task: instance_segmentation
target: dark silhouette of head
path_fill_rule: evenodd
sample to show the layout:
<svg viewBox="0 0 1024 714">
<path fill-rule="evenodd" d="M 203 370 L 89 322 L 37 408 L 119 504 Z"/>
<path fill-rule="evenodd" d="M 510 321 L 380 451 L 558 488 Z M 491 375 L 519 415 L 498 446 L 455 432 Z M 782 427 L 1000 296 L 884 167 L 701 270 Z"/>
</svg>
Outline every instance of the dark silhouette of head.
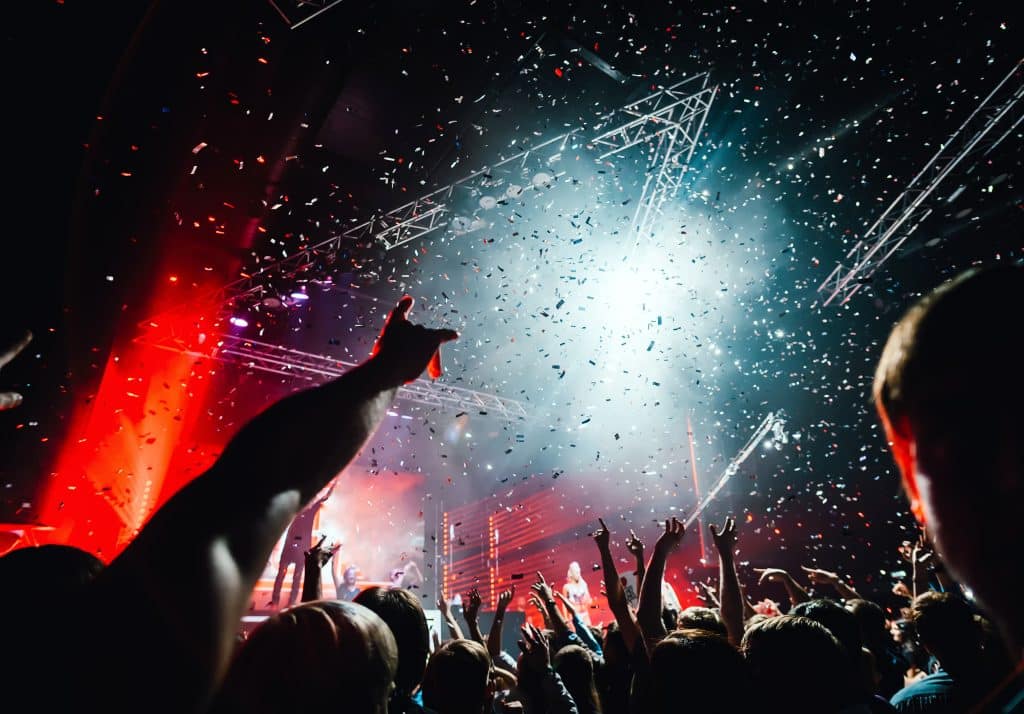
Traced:
<svg viewBox="0 0 1024 714">
<path fill-rule="evenodd" d="M 915 516 L 928 526 L 937 549 L 959 581 L 969 585 L 1019 646 L 1024 640 L 1024 611 L 1018 606 L 1019 593 L 1024 590 L 1024 568 L 1019 567 L 1019 549 L 1024 540 L 1024 521 L 1017 512 L 1024 496 L 1024 413 L 1024 342 L 1014 321 L 1024 308 L 1024 266 L 1006 266 L 984 270 L 972 270 L 937 288 L 912 307 L 891 332 L 876 370 L 873 395 Z"/>
<path fill-rule="evenodd" d="M 40 547 L 26 548 L 13 551 L 0 558 L 0 582 L 5 584 L 0 590 L 0 611 L 6 613 L 27 605 L 34 607 L 44 602 L 63 601 L 74 598 L 80 589 L 99 575 L 105 565 L 99 559 L 83 550 L 68 545 L 45 545 Z"/>
<path fill-rule="evenodd" d="M 651 689 L 649 706 L 653 714 L 667 714 L 680 711 L 684 702 L 687 710 L 706 712 L 746 711 L 748 702 L 745 697 L 750 688 L 750 680 L 747 666 L 741 654 L 722 636 L 704 629 L 682 629 L 674 632 L 656 645 L 651 656 Z"/>
<path fill-rule="evenodd" d="M 955 678 L 973 674 L 983 656 L 983 631 L 967 603 L 952 594 L 929 591 L 916 597 L 912 604 L 911 615 L 918 643 L 937 659 L 945 670 Z"/>
<path fill-rule="evenodd" d="M 765 711 L 784 711 L 793 713 L 822 714 L 839 711 L 853 703 L 855 699 L 847 655 L 839 641 L 822 625 L 808 618 L 791 615 L 768 618 L 747 630 L 744 635 L 741 650 L 750 668 L 760 708 Z"/>
<path fill-rule="evenodd" d="M 559 650 L 553 657 L 553 665 L 577 705 L 579 714 L 595 714 L 601 711 L 594 675 L 594 664 L 589 650 L 578 645 L 567 645 Z"/>
<path fill-rule="evenodd" d="M 724 637 L 728 637 L 727 629 L 716 611 L 706 607 L 696 606 L 691 606 L 684 609 L 678 617 L 677 628 L 681 630 L 690 629 L 701 629 Z"/>
<path fill-rule="evenodd" d="M 421 682 L 429 653 L 429 631 L 424 611 L 416 596 L 406 589 L 372 587 L 364 590 L 355 597 L 353 601 L 375 612 L 390 628 L 397 644 L 399 655 L 398 670 L 395 681 L 398 694 L 409 695 Z"/>
<path fill-rule="evenodd" d="M 476 641 L 461 639 L 447 642 L 430 656 L 424 676 L 422 688 L 424 704 L 438 714 L 484 714 L 490 690 L 491 660 L 485 648 Z"/>
<path fill-rule="evenodd" d="M 852 613 L 834 601 L 823 599 L 815 599 L 800 603 L 792 608 L 788 614 L 806 617 L 819 623 L 827 628 L 843 647 L 850 661 L 851 666 L 859 670 L 862 644 L 859 627 L 856 619 Z"/>
<path fill-rule="evenodd" d="M 335 601 L 313 601 L 282 612 L 268 619 L 252 634 L 238 653 L 229 672 L 214 710 L 219 713 L 272 714 L 288 711 L 344 710 L 353 714 L 386 714 L 398 662 L 398 650 L 391 632 L 382 619 L 366 608 L 354 603 Z"/>
</svg>

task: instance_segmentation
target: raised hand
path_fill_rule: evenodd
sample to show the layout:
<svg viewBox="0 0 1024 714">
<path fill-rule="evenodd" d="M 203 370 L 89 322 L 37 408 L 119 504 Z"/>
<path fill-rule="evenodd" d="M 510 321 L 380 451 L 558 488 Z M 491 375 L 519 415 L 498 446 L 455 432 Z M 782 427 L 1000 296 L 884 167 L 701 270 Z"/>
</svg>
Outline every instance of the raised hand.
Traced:
<svg viewBox="0 0 1024 714">
<path fill-rule="evenodd" d="M 610 533 L 606 525 L 603 520 L 599 518 L 600 528 L 592 534 L 592 536 L 599 549 L 602 551 L 609 549 L 610 539 Z"/>
<path fill-rule="evenodd" d="M 517 643 L 523 654 L 522 665 L 535 672 L 544 672 L 550 665 L 550 652 L 549 645 L 544 635 L 532 625 L 528 624 L 521 628 L 523 639 Z"/>
<path fill-rule="evenodd" d="M 32 341 L 33 337 L 31 332 L 26 331 L 17 341 L 0 351 L 0 369 L 10 362 Z M 18 406 L 22 403 L 23 399 L 22 394 L 12 391 L 0 392 L 0 411 L 14 408 Z"/>
<path fill-rule="evenodd" d="M 392 311 L 371 353 L 371 357 L 385 369 L 385 373 L 399 383 L 408 383 L 418 378 L 425 368 L 431 378 L 437 379 L 442 373 L 439 348 L 441 344 L 458 338 L 458 333 L 448 329 L 431 329 L 409 322 L 408 317 L 414 302 L 412 296 L 404 296 Z"/>
<path fill-rule="evenodd" d="M 333 557 L 340 547 L 340 544 L 325 549 L 323 546 L 327 539 L 327 535 L 324 535 L 318 543 L 314 545 L 311 549 L 305 552 L 306 563 L 314 565 L 320 569 Z"/>
<path fill-rule="evenodd" d="M 792 578 L 786 570 L 775 568 L 753 568 L 754 572 L 760 574 L 758 582 L 759 585 L 769 582 L 783 583 Z"/>
<path fill-rule="evenodd" d="M 676 550 L 681 543 L 685 535 L 685 525 L 673 516 L 670 520 L 666 520 L 665 525 L 665 529 L 655 544 L 655 551 L 661 555 L 666 556 Z"/>
<path fill-rule="evenodd" d="M 569 599 L 560 591 L 555 591 L 555 595 L 562 603 L 568 612 L 571 618 L 577 615 L 577 611 Z"/>
<path fill-rule="evenodd" d="M 720 555 L 732 557 L 738 537 L 735 519 L 729 516 L 720 530 L 713 523 L 709 527 L 715 546 Z"/>
<path fill-rule="evenodd" d="M 809 580 L 812 584 L 833 585 L 840 581 L 840 577 L 837 573 L 819 569 L 809 568 L 805 566 L 801 566 L 801 570 L 805 572 Z"/>
<path fill-rule="evenodd" d="M 439 596 L 437 603 L 438 608 L 443 617 L 447 620 L 452 618 L 452 615 L 450 605 L 444 596 L 443 591 Z"/>
<path fill-rule="evenodd" d="M 478 590 L 475 586 L 466 596 L 467 605 L 463 609 L 463 614 L 467 621 L 476 620 L 480 609 L 482 605 L 482 600 Z"/>
<path fill-rule="evenodd" d="M 504 613 L 514 597 L 515 593 L 515 587 L 514 585 L 500 593 L 499 594 L 496 607 L 496 613 L 495 617 L 498 618 Z"/>
<path fill-rule="evenodd" d="M 639 561 L 643 561 L 644 551 L 644 544 L 638 537 L 634 531 L 631 528 L 629 532 L 629 537 L 626 542 L 626 546 L 629 552 Z"/>
<path fill-rule="evenodd" d="M 552 589 L 543 576 L 539 571 L 536 573 L 537 577 L 537 582 L 532 585 L 531 589 L 542 599 L 544 603 L 554 603 L 554 597 Z"/>
<path fill-rule="evenodd" d="M 698 580 L 694 585 L 699 599 L 703 601 L 708 607 L 719 607 L 719 601 L 714 588 L 707 583 Z"/>
</svg>

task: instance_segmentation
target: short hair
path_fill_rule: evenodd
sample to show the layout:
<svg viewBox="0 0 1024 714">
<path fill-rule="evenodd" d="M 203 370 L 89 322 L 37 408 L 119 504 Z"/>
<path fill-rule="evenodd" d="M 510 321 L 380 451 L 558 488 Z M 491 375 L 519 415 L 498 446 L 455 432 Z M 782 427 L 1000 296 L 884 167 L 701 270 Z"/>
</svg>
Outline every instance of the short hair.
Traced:
<svg viewBox="0 0 1024 714">
<path fill-rule="evenodd" d="M 811 619 L 793 615 L 786 615 L 767 619 L 745 631 L 740 650 L 751 669 L 755 691 L 765 698 L 764 705 L 765 710 L 817 713 L 837 711 L 853 703 L 856 697 L 855 685 L 844 649 L 828 629 Z"/>
<path fill-rule="evenodd" d="M 678 710 L 681 697 L 685 697 L 687 708 L 706 712 L 746 710 L 745 703 L 737 698 L 749 691 L 749 675 L 747 666 L 739 652 L 725 637 L 705 629 L 694 629 L 675 630 L 653 648 L 651 659 L 651 696 L 648 706 L 655 714 L 667 714 Z M 722 692 L 728 692 L 729 696 L 723 697 Z"/>
<path fill-rule="evenodd" d="M 880 413 L 894 433 L 907 438 L 909 427 L 917 438 L 943 437 L 947 428 L 963 434 L 964 420 L 954 418 L 965 413 L 993 414 L 1000 404 L 1019 404 L 1024 388 L 1020 367 L 1024 362 L 1024 346 L 1006 313 L 1016 314 L 1024 297 L 1024 266 L 1006 265 L 982 270 L 969 270 L 934 290 L 912 306 L 894 328 L 887 341 L 875 373 L 873 395 Z M 984 436 L 985 427 L 981 420 L 974 420 L 972 436 Z M 967 439 L 971 454 L 976 457 L 979 444 Z"/>
<path fill-rule="evenodd" d="M 568 645 L 561 648 L 552 658 L 552 664 L 561 678 L 563 683 L 575 701 L 580 714 L 588 714 L 601 711 L 596 687 L 594 662 L 589 650 L 579 645 Z"/>
<path fill-rule="evenodd" d="M 855 617 L 852 613 L 835 602 L 825 599 L 813 599 L 797 604 L 791 609 L 789 614 L 806 617 L 817 622 L 827 628 L 843 647 L 852 667 L 860 668 L 862 642 L 859 626 Z"/>
<path fill-rule="evenodd" d="M 17 549 L 0 558 L 0 581 L 6 585 L 0 589 L 0 604 L 4 613 L 28 603 L 36 605 L 43 601 L 74 599 L 78 590 L 96 578 L 105 566 L 97 557 L 81 549 L 67 545 L 49 544 L 41 546 Z"/>
<path fill-rule="evenodd" d="M 399 655 L 398 670 L 395 679 L 396 689 L 403 694 L 410 695 L 422 679 L 429 654 L 429 630 L 424 611 L 417 597 L 408 590 L 375 586 L 362 590 L 353 601 L 376 613 L 389 627 L 397 643 Z"/>
<path fill-rule="evenodd" d="M 728 630 L 716 611 L 710 608 L 698 606 L 691 606 L 684 609 L 679 615 L 677 623 L 677 629 L 701 629 L 728 638 Z"/>
<path fill-rule="evenodd" d="M 328 707 L 336 709 L 342 701 L 346 712 L 365 714 L 385 714 L 398 662 L 398 650 L 393 636 L 384 621 L 370 610 L 355 603 L 325 600 L 309 602 L 274 615 L 256 629 L 239 651 L 232 665 L 213 710 L 222 713 L 270 714 L 285 711 L 312 711 Z"/>
<path fill-rule="evenodd" d="M 945 667 L 959 656 L 970 656 L 972 651 L 976 653 L 981 647 L 983 631 L 974 616 L 974 612 L 964 600 L 949 593 L 929 591 L 917 596 L 912 603 L 911 612 L 911 619 L 914 624 L 917 640 L 929 650 Z"/>
<path fill-rule="evenodd" d="M 423 678 L 422 688 L 424 705 L 441 714 L 481 714 L 486 699 L 490 676 L 491 662 L 488 652 L 481 644 L 471 640 L 461 639 L 450 641 L 441 646 L 429 659 Z"/>
</svg>

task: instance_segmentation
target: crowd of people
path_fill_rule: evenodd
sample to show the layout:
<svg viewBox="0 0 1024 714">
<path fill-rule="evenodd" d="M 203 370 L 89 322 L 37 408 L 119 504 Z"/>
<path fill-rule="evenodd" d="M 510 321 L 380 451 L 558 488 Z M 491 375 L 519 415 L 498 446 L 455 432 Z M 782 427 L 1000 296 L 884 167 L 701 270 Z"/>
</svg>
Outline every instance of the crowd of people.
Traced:
<svg viewBox="0 0 1024 714">
<path fill-rule="evenodd" d="M 718 584 L 706 590 L 706 606 L 682 608 L 665 595 L 665 565 L 687 535 L 684 524 L 670 517 L 649 552 L 633 533 L 614 533 L 599 519 L 592 535 L 612 620 L 599 627 L 590 621 L 591 594 L 576 565 L 564 590 L 553 589 L 539 573 L 529 598 L 544 618 L 544 627 L 523 626 L 515 653 L 502 649 L 503 622 L 514 592 L 501 592 L 488 633 L 480 629 L 481 596 L 474 590 L 462 599 L 465 631 L 445 602 L 439 603 L 452 637 L 432 644 L 423 605 L 412 591 L 399 587 L 355 588 L 354 573 L 344 575 L 344 598 L 320 598 L 321 571 L 332 555 L 320 543 L 286 559 L 306 572 L 301 603 L 272 615 L 245 641 L 235 635 L 252 590 L 279 535 L 352 458 L 378 425 L 399 386 L 427 371 L 440 375 L 440 344 L 458 335 L 411 324 L 408 296 L 394 308 L 369 360 L 329 384 L 281 400 L 242 429 L 214 466 L 167 502 L 123 553 L 105 568 L 90 555 L 61 545 L 19 550 L 0 559 L 3 581 L 26 584 L 15 597 L 2 587 L 7 628 L 2 695 L 13 711 L 303 712 L 318 709 L 366 714 L 523 712 L 530 714 L 659 714 L 673 712 L 1024 712 L 1024 611 L 1017 599 L 1024 590 L 1024 521 L 1018 514 L 1024 495 L 1024 347 L 1011 316 L 1024 307 L 1024 267 L 1007 266 L 967 273 L 939 287 L 911 309 L 893 329 L 877 366 L 873 396 L 913 512 L 929 534 L 905 553 L 913 572 L 905 608 L 886 611 L 831 571 L 763 569 L 759 577 L 788 595 L 788 607 L 756 608 L 747 601 L 734 559 L 746 535 L 732 517 L 709 531 L 719 560 Z M 636 572 L 619 574 L 622 550 L 636 558 Z M 803 583 L 819 586 L 813 598 Z"/>
</svg>

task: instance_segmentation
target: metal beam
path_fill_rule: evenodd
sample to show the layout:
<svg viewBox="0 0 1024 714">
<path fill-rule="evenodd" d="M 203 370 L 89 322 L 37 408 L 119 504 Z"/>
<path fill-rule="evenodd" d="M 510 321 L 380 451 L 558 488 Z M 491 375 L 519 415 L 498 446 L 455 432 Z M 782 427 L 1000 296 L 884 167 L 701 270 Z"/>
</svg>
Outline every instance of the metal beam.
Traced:
<svg viewBox="0 0 1024 714">
<path fill-rule="evenodd" d="M 941 183 L 959 166 L 970 158 L 987 156 L 1020 125 L 1024 117 L 1024 75 L 1022 58 L 981 103 L 945 142 L 903 191 L 865 232 L 845 257 L 818 288 L 818 293 L 824 296 L 822 305 L 827 306 L 838 299 L 840 304 L 846 304 L 900 248 L 909 237 L 933 211 L 929 199 Z M 1000 126 L 1008 127 L 1000 134 L 994 130 Z"/>
<path fill-rule="evenodd" d="M 269 0 L 270 4 L 283 19 L 290 29 L 294 30 L 317 17 L 328 10 L 340 4 L 343 0 L 290 0 Z M 281 5 L 290 6 L 288 11 L 282 9 Z"/>
</svg>

